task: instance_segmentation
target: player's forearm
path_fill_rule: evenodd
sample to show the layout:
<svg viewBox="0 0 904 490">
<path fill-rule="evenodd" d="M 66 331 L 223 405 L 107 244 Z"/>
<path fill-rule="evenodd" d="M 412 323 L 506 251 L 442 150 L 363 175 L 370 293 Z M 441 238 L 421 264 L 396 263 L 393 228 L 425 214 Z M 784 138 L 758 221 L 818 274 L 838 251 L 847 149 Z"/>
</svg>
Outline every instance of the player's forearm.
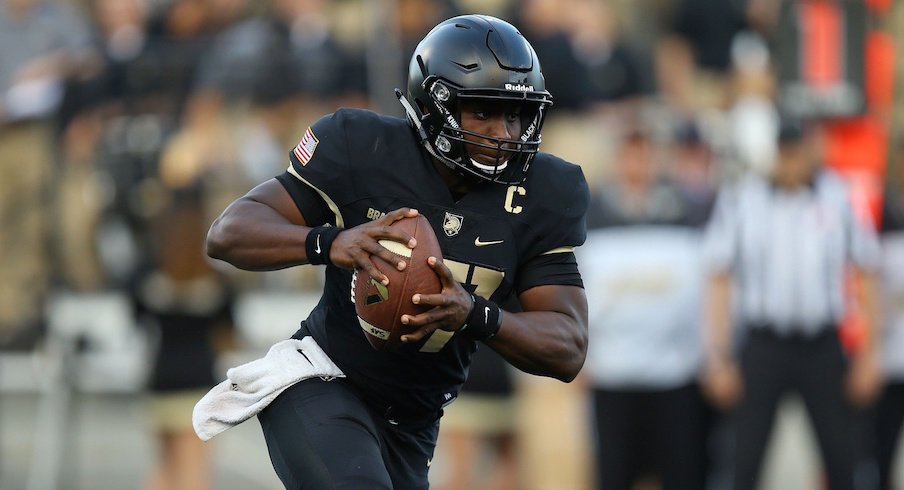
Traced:
<svg viewBox="0 0 904 490">
<path fill-rule="evenodd" d="M 505 312 L 499 333 L 487 343 L 512 365 L 525 372 L 532 374 L 551 377 L 567 382 L 572 381 L 581 370 L 587 353 L 587 323 L 567 314 L 556 312 L 534 312 L 512 313 Z"/>
<path fill-rule="evenodd" d="M 706 348 L 708 362 L 715 363 L 732 359 L 731 296 L 731 289 L 732 279 L 729 273 L 717 273 L 710 278 L 707 290 L 704 340 Z"/>
<path fill-rule="evenodd" d="M 861 308 L 864 326 L 864 351 L 874 355 L 878 353 L 882 336 L 880 330 L 882 323 L 880 316 L 880 309 L 878 303 L 878 281 L 873 273 L 863 270 L 856 270 L 859 281 L 858 296 L 857 300 Z"/>
<path fill-rule="evenodd" d="M 206 243 L 208 256 L 225 261 L 241 269 L 250 270 L 275 270 L 307 263 L 304 240 L 309 228 L 291 223 L 270 207 L 250 199 L 242 198 L 230 205 L 214 222 L 209 230 Z"/>
</svg>

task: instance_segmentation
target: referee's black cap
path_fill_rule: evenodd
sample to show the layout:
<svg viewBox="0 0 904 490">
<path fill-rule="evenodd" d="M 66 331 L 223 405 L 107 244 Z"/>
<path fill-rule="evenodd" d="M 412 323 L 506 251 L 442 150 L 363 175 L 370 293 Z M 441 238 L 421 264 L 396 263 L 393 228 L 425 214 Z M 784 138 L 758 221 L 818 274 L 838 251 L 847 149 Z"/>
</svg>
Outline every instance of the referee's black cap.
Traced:
<svg viewBox="0 0 904 490">
<path fill-rule="evenodd" d="M 683 146 L 695 146 L 704 144 L 705 142 L 698 126 L 695 122 L 690 121 L 688 122 L 680 123 L 675 128 L 673 134 L 675 142 Z"/>
<path fill-rule="evenodd" d="M 803 140 L 805 133 L 805 128 L 804 123 L 801 119 L 790 116 L 783 116 L 780 118 L 777 138 L 780 144 L 799 142 Z"/>
</svg>

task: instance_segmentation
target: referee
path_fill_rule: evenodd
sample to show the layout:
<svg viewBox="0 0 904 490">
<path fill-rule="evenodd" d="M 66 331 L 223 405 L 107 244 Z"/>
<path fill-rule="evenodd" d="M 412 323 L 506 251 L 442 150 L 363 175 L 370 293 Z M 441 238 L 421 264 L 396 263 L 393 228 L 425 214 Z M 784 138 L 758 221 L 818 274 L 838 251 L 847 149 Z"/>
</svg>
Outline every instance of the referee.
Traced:
<svg viewBox="0 0 904 490">
<path fill-rule="evenodd" d="M 889 184 L 885 192 L 880 230 L 883 253 L 882 278 L 882 295 L 884 299 L 883 320 L 883 370 L 885 385 L 876 403 L 874 431 L 874 454 L 878 468 L 879 490 L 893 490 L 894 486 L 894 464 L 898 448 L 904 449 L 900 442 L 904 420 L 904 347 L 904 145 L 897 148 L 898 165 L 896 170 L 889 177 Z"/>
<path fill-rule="evenodd" d="M 749 176 L 721 193 L 705 236 L 704 255 L 710 274 L 707 295 L 705 390 L 717 406 L 736 409 L 735 489 L 755 489 L 780 397 L 793 390 L 802 397 L 815 432 L 831 490 L 854 488 L 854 436 L 851 425 L 855 406 L 867 404 L 876 396 L 880 383 L 876 339 L 872 334 L 874 319 L 874 273 L 881 255 L 875 232 L 857 220 L 842 180 L 819 164 L 815 128 L 803 128 L 799 122 L 784 120 L 780 125 L 777 162 L 769 176 Z M 865 313 L 866 333 L 864 342 L 849 356 L 840 343 L 838 327 L 847 310 L 846 271 L 852 271 L 858 282 L 856 304 Z M 741 329 L 731 328 L 735 319 Z"/>
</svg>

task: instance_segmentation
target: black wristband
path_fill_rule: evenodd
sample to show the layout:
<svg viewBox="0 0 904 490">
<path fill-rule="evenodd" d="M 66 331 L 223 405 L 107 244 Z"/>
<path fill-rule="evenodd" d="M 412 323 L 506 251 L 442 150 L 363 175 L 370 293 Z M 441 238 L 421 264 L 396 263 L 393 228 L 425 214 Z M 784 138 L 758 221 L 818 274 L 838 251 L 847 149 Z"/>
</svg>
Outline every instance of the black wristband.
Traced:
<svg viewBox="0 0 904 490">
<path fill-rule="evenodd" d="M 472 307 L 468 317 L 465 323 L 459 331 L 464 333 L 468 337 L 477 341 L 486 341 L 492 339 L 498 332 L 501 326 L 502 320 L 502 311 L 498 305 L 475 294 L 472 294 Z"/>
<path fill-rule="evenodd" d="M 315 265 L 326 264 L 331 266 L 330 255 L 330 251 L 333 241 L 344 228 L 329 226 L 312 227 L 305 240 L 305 246 L 308 263 Z"/>
</svg>

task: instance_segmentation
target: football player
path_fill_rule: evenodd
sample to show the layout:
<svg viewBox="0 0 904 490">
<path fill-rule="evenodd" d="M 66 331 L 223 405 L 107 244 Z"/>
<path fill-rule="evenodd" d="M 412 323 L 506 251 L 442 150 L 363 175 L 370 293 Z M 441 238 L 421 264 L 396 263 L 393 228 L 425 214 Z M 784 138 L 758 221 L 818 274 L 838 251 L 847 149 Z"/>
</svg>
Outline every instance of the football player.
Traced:
<svg viewBox="0 0 904 490">
<path fill-rule="evenodd" d="M 407 95 L 397 91 L 406 119 L 345 108 L 320 119 L 303 134 L 286 172 L 262 184 L 229 206 L 209 229 L 208 255 L 248 270 L 276 269 L 305 264 L 326 264 L 324 295 L 294 337 L 312 336 L 347 377 L 330 381 L 314 378 L 297 383 L 282 393 L 258 415 L 276 472 L 287 488 L 426 488 L 443 407 L 454 400 L 468 373 L 469 359 L 482 341 L 522 371 L 570 382 L 583 366 L 587 347 L 587 304 L 573 249 L 585 240 L 584 214 L 588 204 L 588 188 L 580 167 L 539 151 L 541 126 L 551 103 L 534 49 L 515 27 L 495 17 L 467 15 L 440 22 L 418 45 L 410 62 Z M 444 285 L 440 294 L 415 294 L 412 301 L 435 306 L 425 313 L 401 320 L 416 329 L 396 351 L 375 351 L 366 340 L 350 297 L 352 273 L 357 268 L 380 280 L 387 280 L 374 263 L 376 256 L 394 264 L 393 254 L 377 242 L 385 238 L 415 247 L 413 237 L 389 227 L 391 222 L 420 213 L 433 224 L 444 256 L 427 260 Z M 513 297 L 521 304 L 518 312 L 503 311 L 498 305 Z"/>
</svg>

